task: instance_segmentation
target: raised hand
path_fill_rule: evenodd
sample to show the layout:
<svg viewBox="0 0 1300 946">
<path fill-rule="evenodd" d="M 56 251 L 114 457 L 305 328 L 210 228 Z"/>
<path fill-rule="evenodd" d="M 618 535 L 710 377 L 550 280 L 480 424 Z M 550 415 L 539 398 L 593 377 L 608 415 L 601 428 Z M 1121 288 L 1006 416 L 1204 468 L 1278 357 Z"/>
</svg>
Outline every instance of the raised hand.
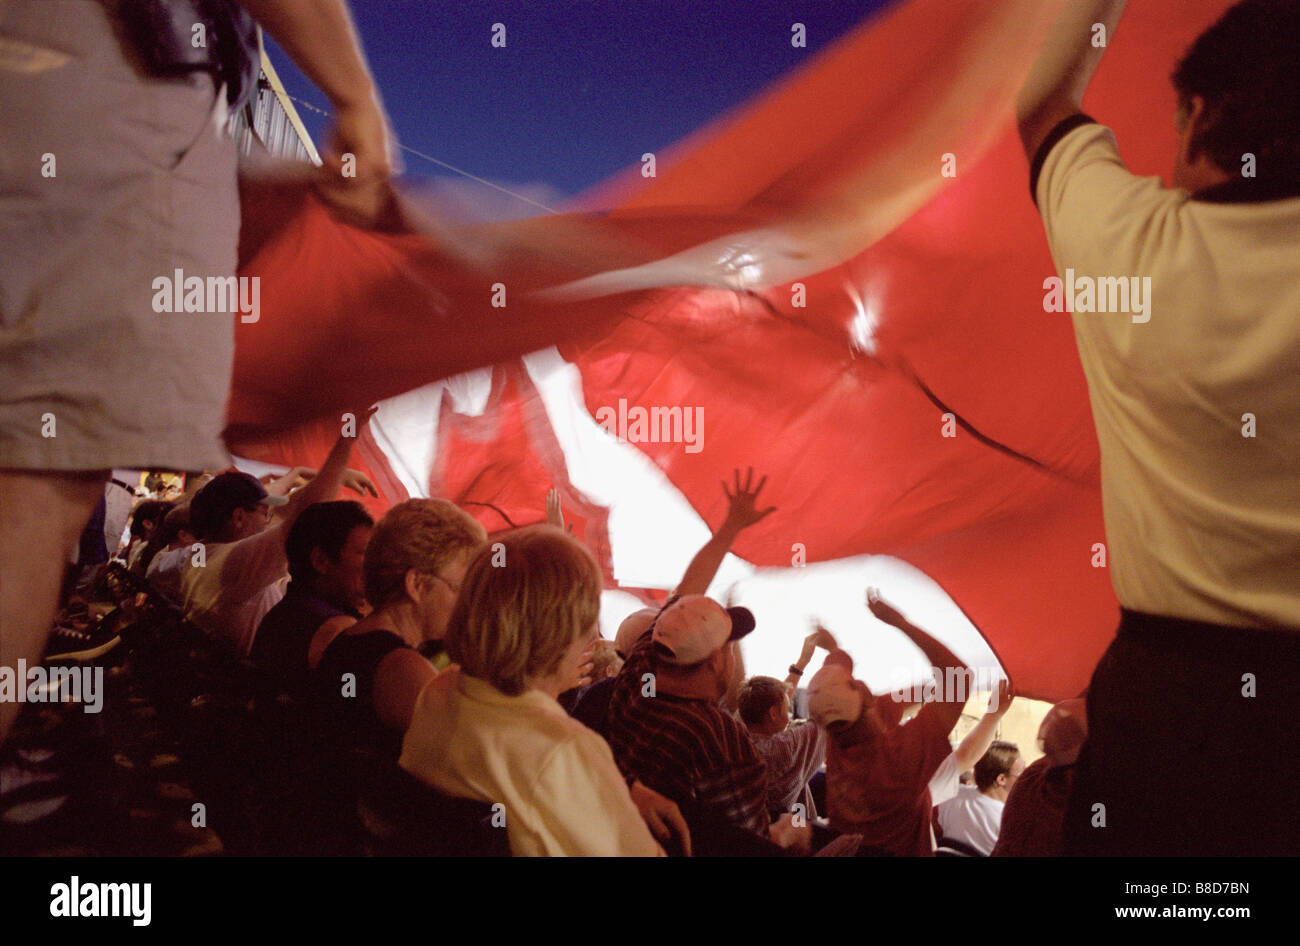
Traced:
<svg viewBox="0 0 1300 946">
<path fill-rule="evenodd" d="M 562 510 L 561 498 L 558 491 L 553 487 L 547 492 L 546 505 L 546 522 L 551 525 L 564 529 L 564 520 Z"/>
<path fill-rule="evenodd" d="M 908 623 L 901 613 L 881 597 L 877 588 L 871 586 L 867 591 L 867 606 L 875 617 L 884 622 L 899 628 Z"/>
<path fill-rule="evenodd" d="M 368 493 L 373 497 L 378 497 L 377 487 L 365 474 L 356 470 L 348 469 L 343 472 L 341 481 L 342 485 L 364 496 Z"/>
<path fill-rule="evenodd" d="M 401 166 L 390 124 L 381 104 L 374 98 L 338 109 L 328 135 L 318 176 L 317 192 L 330 204 L 353 222 L 363 226 L 373 226 L 379 222 L 392 200 L 390 178 Z"/>
<path fill-rule="evenodd" d="M 722 483 L 723 490 L 729 501 L 729 509 L 722 528 L 732 532 L 737 532 L 760 521 L 767 516 L 776 511 L 776 507 L 757 508 L 758 496 L 766 482 L 767 477 L 763 476 L 756 487 L 752 487 L 754 471 L 751 466 L 747 472 L 744 485 L 741 485 L 741 476 L 738 467 L 734 472 L 734 494 L 724 479 Z"/>
<path fill-rule="evenodd" d="M 830 632 L 824 627 L 818 624 L 815 628 L 814 632 L 808 636 L 807 640 L 811 642 L 814 647 L 820 647 L 830 652 L 832 652 L 838 649 L 838 643 Z"/>
<path fill-rule="evenodd" d="M 297 466 L 281 477 L 270 476 L 269 481 L 264 477 L 263 483 L 270 495 L 279 496 L 287 496 L 295 490 L 305 485 L 317 475 L 318 471 L 312 468 Z"/>
<path fill-rule="evenodd" d="M 391 125 L 382 105 L 376 97 L 371 96 L 337 109 L 327 136 L 328 145 L 322 156 L 324 167 L 342 179 L 364 183 L 377 180 L 386 180 L 401 169 L 401 160 L 397 152 Z M 343 167 L 343 155 L 351 155 L 350 167 Z"/>
<path fill-rule="evenodd" d="M 999 682 L 998 689 L 991 695 L 986 711 L 986 715 L 994 716 L 1000 718 L 1006 713 L 1015 697 L 1015 690 L 1009 680 L 1004 679 Z"/>
<path fill-rule="evenodd" d="M 831 634 L 817 622 L 813 621 L 813 631 L 804 638 L 799 664 L 804 667 L 814 654 L 816 648 L 820 646 L 830 651 L 838 648 Z"/>
<path fill-rule="evenodd" d="M 358 436 L 377 412 L 378 408 L 378 404 L 373 404 L 351 411 L 356 420 L 356 431 Z"/>
</svg>

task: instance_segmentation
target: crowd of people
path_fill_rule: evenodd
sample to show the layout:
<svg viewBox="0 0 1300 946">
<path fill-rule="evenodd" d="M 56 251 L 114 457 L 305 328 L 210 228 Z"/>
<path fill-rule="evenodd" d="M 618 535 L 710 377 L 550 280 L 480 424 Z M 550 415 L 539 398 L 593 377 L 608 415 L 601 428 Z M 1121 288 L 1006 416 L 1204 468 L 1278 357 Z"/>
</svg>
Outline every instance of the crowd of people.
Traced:
<svg viewBox="0 0 1300 946">
<path fill-rule="evenodd" d="M 410 776 L 425 790 L 407 794 L 408 821 L 446 819 L 459 800 L 486 805 L 514 855 L 989 855 L 998 843 L 1018 853 L 1060 853 L 1062 793 L 1013 792 L 1024 767 L 1014 746 L 993 738 L 1014 697 L 1005 681 L 980 722 L 955 748 L 948 742 L 963 705 L 953 699 L 906 705 L 875 694 L 852 676 L 853 662 L 825 627 L 807 635 L 785 679 L 745 675 L 739 641 L 760 630 L 758 617 L 744 607 L 725 607 L 704 594 L 738 534 L 774 511 L 758 505 L 765 481 L 735 471 L 725 517 L 664 603 L 629 614 L 612 641 L 599 636 L 603 572 L 592 553 L 563 527 L 557 498 L 548 498 L 547 521 L 489 536 L 473 517 L 445 499 L 414 499 L 394 505 L 376 522 L 359 502 L 335 498 L 344 486 L 366 495 L 373 484 L 346 466 L 354 438 L 342 435 L 321 470 L 298 467 L 265 483 L 239 470 L 195 477 L 176 503 L 140 498 L 116 558 L 221 650 L 251 665 L 268 688 L 296 707 L 297 727 L 275 736 L 316 753 L 307 830 L 326 838 L 355 836 L 373 787 Z M 939 666 L 964 666 L 953 654 L 872 592 L 866 606 L 914 641 Z M 1024 808 L 1022 837 L 998 839 L 1003 808 Z M 825 653 L 822 669 L 803 686 L 802 677 L 819 650 Z M 1069 750 L 1052 737 L 1047 752 L 1058 761 Z M 795 703 L 807 704 L 809 719 L 793 719 Z M 973 768 L 974 788 L 958 784 Z"/>
</svg>

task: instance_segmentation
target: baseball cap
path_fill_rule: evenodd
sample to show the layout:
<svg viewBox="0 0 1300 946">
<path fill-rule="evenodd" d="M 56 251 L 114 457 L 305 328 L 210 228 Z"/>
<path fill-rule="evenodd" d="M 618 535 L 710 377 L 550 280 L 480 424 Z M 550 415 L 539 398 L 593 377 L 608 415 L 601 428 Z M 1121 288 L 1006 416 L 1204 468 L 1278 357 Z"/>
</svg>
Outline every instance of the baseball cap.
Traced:
<svg viewBox="0 0 1300 946">
<path fill-rule="evenodd" d="M 677 666 L 692 666 L 705 660 L 730 641 L 739 640 L 755 629 L 755 620 L 752 612 L 742 607 L 725 608 L 705 595 L 687 595 L 681 597 L 662 612 L 655 623 L 652 638 L 660 657 Z"/>
<path fill-rule="evenodd" d="M 851 724 L 857 721 L 861 715 L 863 707 L 863 696 L 854 683 L 851 669 L 840 663 L 827 662 L 813 677 L 808 686 L 808 712 L 814 722 L 825 729 L 836 724 Z"/>
<path fill-rule="evenodd" d="M 626 658 L 631 652 L 637 641 L 654 622 L 660 610 L 653 608 L 643 608 L 627 616 L 620 624 L 614 640 L 615 649 L 621 657 Z"/>
<path fill-rule="evenodd" d="M 193 532 L 202 537 L 209 537 L 219 531 L 225 521 L 234 510 L 254 505 L 281 506 L 289 501 L 286 497 L 270 496 L 259 481 L 247 473 L 236 471 L 220 474 L 203 486 L 194 496 L 190 504 L 190 520 Z"/>
</svg>

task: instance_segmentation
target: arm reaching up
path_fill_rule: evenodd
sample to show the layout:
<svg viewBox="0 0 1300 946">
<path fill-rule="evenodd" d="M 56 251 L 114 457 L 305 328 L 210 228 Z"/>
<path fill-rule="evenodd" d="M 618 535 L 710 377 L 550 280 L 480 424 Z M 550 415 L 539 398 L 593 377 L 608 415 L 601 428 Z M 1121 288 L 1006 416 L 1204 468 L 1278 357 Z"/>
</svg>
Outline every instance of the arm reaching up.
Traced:
<svg viewBox="0 0 1300 946">
<path fill-rule="evenodd" d="M 303 486 L 295 492 L 281 510 L 281 518 L 287 529 L 306 508 L 314 503 L 332 501 L 337 495 L 341 487 L 346 486 L 362 494 L 378 495 L 377 490 L 372 482 L 361 473 L 346 468 L 357 437 L 342 433 L 338 439 L 321 469 Z M 372 407 L 356 412 L 356 424 L 358 431 L 364 427 L 376 410 Z"/>
<path fill-rule="evenodd" d="M 1015 695 L 1009 681 L 1004 680 L 999 683 L 999 689 L 991 697 L 986 711 L 980 720 L 954 751 L 957 758 L 957 773 L 963 772 L 971 768 L 988 750 L 994 740 L 997 724 L 1008 710 Z"/>
<path fill-rule="evenodd" d="M 268 494 L 276 496 L 289 496 L 297 489 L 310 482 L 320 471 L 311 468 L 299 466 L 265 484 Z M 357 470 L 348 469 L 343 472 L 341 485 L 363 495 L 377 496 L 377 489 L 369 478 Z"/>
<path fill-rule="evenodd" d="M 343 0 L 240 0 L 242 6 L 268 31 L 305 75 L 327 96 L 335 109 L 329 147 L 322 154 L 322 194 L 333 203 L 367 221 L 377 218 L 386 202 L 389 177 L 400 168 L 389 123 L 346 4 Z"/>
<path fill-rule="evenodd" d="M 813 632 L 805 638 L 799 658 L 791 668 L 789 673 L 784 681 L 787 687 L 793 689 L 797 687 L 808 664 L 811 660 L 817 647 L 821 647 L 831 654 L 839 649 L 836 641 L 829 631 L 818 624 Z"/>
<path fill-rule="evenodd" d="M 286 473 L 267 482 L 263 480 L 264 485 L 269 495 L 276 496 L 288 496 L 296 489 L 306 484 L 318 471 L 308 467 L 295 466 Z"/>
<path fill-rule="evenodd" d="M 1029 158 L 1033 161 L 1047 135 L 1064 119 L 1081 112 L 1083 95 L 1098 66 L 1126 5 L 1127 0 L 1070 0 L 1050 32 L 1017 99 L 1016 108 L 1020 134 Z"/>
<path fill-rule="evenodd" d="M 739 468 L 734 473 L 734 494 L 723 481 L 723 490 L 730 503 L 727 516 L 710 539 L 697 553 L 690 563 L 674 595 L 705 594 L 725 556 L 741 531 L 758 522 L 775 511 L 776 507 L 757 509 L 758 496 L 766 482 L 765 475 L 752 490 L 754 472 L 750 467 L 742 488 Z"/>
<path fill-rule="evenodd" d="M 944 670 L 953 667 L 966 669 L 967 665 L 950 650 L 931 635 L 908 622 L 893 606 L 881 598 L 877 589 L 869 588 L 867 594 L 868 607 L 875 617 L 903 632 L 923 653 L 930 661 L 933 668 Z"/>
<path fill-rule="evenodd" d="M 358 478 L 377 496 L 374 486 L 361 474 L 346 468 L 356 438 L 351 436 L 341 435 L 320 471 L 290 497 L 287 503 L 278 509 L 278 520 L 274 526 L 233 543 L 222 566 L 223 582 L 231 589 L 243 587 L 249 595 L 266 586 L 266 576 L 278 562 L 281 568 L 285 565 L 284 543 L 291 528 L 299 515 L 311 504 L 333 500 L 342 484 L 349 482 L 358 489 Z M 363 426 L 373 413 L 374 408 L 357 412 L 359 425 Z M 246 652 L 252 641 L 251 633 L 244 647 Z"/>
<path fill-rule="evenodd" d="M 877 618 L 903 632 L 922 652 L 930 662 L 937 675 L 941 673 L 946 681 L 949 677 L 949 670 L 956 669 L 964 672 L 969 670 L 968 666 L 949 649 L 932 636 L 909 622 L 899 612 L 880 597 L 876 588 L 869 588 L 867 594 L 868 607 Z M 965 700 L 965 688 L 958 688 L 962 692 L 948 692 L 944 687 L 940 687 L 933 702 L 944 706 L 944 716 L 951 716 L 950 730 L 960 716 Z"/>
</svg>

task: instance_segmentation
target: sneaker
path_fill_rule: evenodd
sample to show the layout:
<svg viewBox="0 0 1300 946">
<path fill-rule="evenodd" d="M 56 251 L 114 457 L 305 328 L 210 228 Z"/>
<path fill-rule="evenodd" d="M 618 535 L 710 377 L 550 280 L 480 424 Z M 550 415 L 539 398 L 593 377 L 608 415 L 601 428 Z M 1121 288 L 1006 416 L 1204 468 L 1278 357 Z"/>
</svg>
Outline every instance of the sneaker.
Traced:
<svg viewBox="0 0 1300 946">
<path fill-rule="evenodd" d="M 121 637 L 111 630 L 112 622 L 102 622 L 83 626 L 61 625 L 55 628 L 48 642 L 44 659 L 48 662 L 61 660 L 82 661 L 93 660 L 107 653 L 121 643 Z"/>
</svg>

